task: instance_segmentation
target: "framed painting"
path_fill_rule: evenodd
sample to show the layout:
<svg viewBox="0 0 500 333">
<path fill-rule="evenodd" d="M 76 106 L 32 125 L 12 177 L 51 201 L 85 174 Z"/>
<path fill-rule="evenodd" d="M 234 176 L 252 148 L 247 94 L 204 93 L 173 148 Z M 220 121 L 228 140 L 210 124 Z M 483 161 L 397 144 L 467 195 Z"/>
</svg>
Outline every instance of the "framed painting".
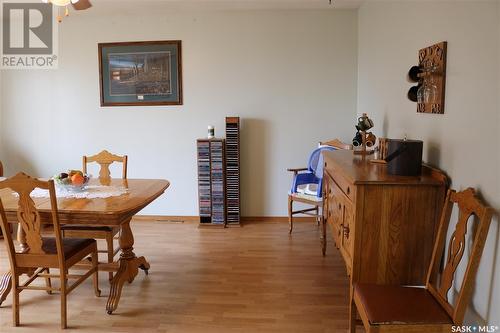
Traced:
<svg viewBox="0 0 500 333">
<path fill-rule="evenodd" d="M 101 106 L 144 106 L 167 105 L 182 105 L 182 72 L 181 41 L 150 41 L 142 42 L 98 43 L 99 56 L 100 90 Z"/>
</svg>

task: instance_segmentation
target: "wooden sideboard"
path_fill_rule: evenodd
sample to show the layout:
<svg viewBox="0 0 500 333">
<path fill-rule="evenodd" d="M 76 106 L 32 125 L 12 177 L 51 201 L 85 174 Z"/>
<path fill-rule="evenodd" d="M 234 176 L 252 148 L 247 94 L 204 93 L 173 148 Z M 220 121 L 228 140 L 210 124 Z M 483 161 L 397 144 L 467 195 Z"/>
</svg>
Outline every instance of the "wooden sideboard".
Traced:
<svg viewBox="0 0 500 333">
<path fill-rule="evenodd" d="M 324 172 L 323 251 L 326 252 L 326 224 L 330 226 L 334 242 L 343 257 L 352 286 L 353 282 L 365 282 L 385 284 L 424 285 L 427 270 L 430 261 L 439 219 L 445 198 L 448 180 L 445 174 L 438 170 L 423 166 L 421 177 L 396 176 L 387 174 L 387 165 L 368 162 L 372 156 L 354 155 L 352 151 L 337 150 L 329 152 L 323 152 L 325 164 Z"/>
</svg>

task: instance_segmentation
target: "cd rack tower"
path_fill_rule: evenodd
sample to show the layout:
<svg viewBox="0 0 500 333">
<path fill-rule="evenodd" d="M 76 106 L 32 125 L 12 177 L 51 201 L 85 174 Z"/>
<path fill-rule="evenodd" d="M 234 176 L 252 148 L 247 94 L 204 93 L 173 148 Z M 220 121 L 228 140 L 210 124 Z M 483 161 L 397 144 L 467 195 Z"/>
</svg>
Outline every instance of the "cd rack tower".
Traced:
<svg viewBox="0 0 500 333">
<path fill-rule="evenodd" d="M 227 225 L 240 225 L 241 210 L 240 193 L 240 121 L 239 117 L 226 117 L 226 185 L 227 219 Z"/>
<path fill-rule="evenodd" d="M 223 226 L 239 226 L 241 218 L 240 173 L 240 121 L 239 117 L 226 117 L 226 139 L 197 139 L 197 146 L 198 174 L 198 186 L 200 225 Z"/>
<path fill-rule="evenodd" d="M 225 167 L 225 139 L 197 139 L 198 175 L 199 210 L 200 218 L 200 225 L 206 225 L 225 226 L 226 222 Z"/>
</svg>

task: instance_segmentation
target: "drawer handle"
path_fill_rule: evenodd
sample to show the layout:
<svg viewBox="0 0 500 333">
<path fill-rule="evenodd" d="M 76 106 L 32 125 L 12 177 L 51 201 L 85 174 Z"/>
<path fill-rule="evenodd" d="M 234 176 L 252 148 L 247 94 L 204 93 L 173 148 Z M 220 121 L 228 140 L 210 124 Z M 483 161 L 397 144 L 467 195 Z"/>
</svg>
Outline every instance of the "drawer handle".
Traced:
<svg viewBox="0 0 500 333">
<path fill-rule="evenodd" d="M 348 226 L 346 226 L 342 225 L 344 234 L 344 236 L 347 240 L 349 237 L 350 230 Z"/>
<path fill-rule="evenodd" d="M 338 207 L 340 211 L 342 208 L 342 206 L 339 202 Z"/>
<path fill-rule="evenodd" d="M 350 192 L 350 187 L 347 187 L 347 193 L 349 196 Z"/>
</svg>

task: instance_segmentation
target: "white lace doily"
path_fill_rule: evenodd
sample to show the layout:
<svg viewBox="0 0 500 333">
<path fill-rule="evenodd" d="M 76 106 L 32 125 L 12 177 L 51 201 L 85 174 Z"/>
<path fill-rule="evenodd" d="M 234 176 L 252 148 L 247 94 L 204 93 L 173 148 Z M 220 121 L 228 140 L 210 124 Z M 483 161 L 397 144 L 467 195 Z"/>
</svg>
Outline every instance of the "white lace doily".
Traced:
<svg viewBox="0 0 500 333">
<path fill-rule="evenodd" d="M 56 186 L 56 198 L 84 198 L 88 199 L 101 198 L 107 198 L 111 197 L 120 196 L 128 193 L 128 189 L 118 186 L 89 185 L 82 191 L 78 192 L 74 192 L 61 189 Z M 30 196 L 34 198 L 38 198 L 49 197 L 49 191 L 47 190 L 36 188 L 31 192 Z"/>
</svg>

